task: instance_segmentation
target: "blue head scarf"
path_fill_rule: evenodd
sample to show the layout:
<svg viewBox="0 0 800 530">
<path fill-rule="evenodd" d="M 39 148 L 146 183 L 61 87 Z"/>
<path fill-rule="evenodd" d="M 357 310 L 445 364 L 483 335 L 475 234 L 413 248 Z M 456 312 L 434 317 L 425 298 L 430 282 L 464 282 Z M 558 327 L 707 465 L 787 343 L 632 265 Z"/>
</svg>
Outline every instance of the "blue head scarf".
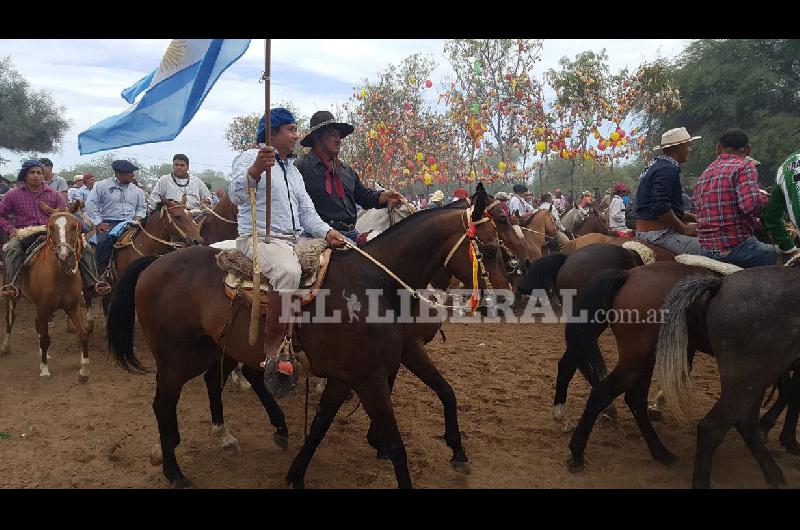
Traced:
<svg viewBox="0 0 800 530">
<path fill-rule="evenodd" d="M 35 167 L 43 168 L 43 164 L 39 161 L 34 159 L 30 159 L 23 162 L 22 166 L 18 174 L 17 182 L 24 181 L 28 171 L 30 168 Z"/>
<path fill-rule="evenodd" d="M 276 128 L 282 125 L 291 124 L 295 124 L 296 122 L 292 114 L 286 108 L 273 108 L 270 113 L 270 128 Z M 264 115 L 259 123 L 257 134 L 257 143 L 265 143 L 265 136 L 266 118 Z"/>
</svg>

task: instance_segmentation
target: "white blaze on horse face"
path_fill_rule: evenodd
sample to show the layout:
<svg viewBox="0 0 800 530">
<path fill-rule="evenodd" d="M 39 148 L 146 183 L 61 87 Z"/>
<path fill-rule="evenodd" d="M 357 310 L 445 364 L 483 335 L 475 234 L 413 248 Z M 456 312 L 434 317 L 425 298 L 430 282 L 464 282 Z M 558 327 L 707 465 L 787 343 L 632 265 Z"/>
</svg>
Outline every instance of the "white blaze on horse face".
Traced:
<svg viewBox="0 0 800 530">
<path fill-rule="evenodd" d="M 58 244 L 59 246 L 58 251 L 58 255 L 59 259 L 63 260 L 67 258 L 68 254 L 68 249 L 64 246 L 60 246 L 66 244 L 66 231 L 67 219 L 63 216 L 59 216 L 54 222 L 58 229 L 58 233 L 59 239 Z"/>
</svg>

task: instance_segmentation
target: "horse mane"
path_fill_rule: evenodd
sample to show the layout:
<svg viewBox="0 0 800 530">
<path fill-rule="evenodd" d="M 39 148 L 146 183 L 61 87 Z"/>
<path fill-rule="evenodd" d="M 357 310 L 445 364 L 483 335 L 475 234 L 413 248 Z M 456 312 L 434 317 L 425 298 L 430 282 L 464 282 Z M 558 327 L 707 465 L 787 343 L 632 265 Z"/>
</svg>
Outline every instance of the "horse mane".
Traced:
<svg viewBox="0 0 800 530">
<path fill-rule="evenodd" d="M 375 245 L 375 241 L 380 241 L 385 235 L 389 235 L 401 228 L 411 223 L 420 222 L 423 218 L 427 219 L 428 216 L 435 215 L 443 211 L 449 211 L 457 209 L 461 209 L 465 201 L 462 199 L 437 208 L 422 210 L 412 215 L 407 216 L 394 224 L 361 247 L 365 250 Z"/>
<path fill-rule="evenodd" d="M 147 214 L 141 222 L 142 226 L 146 226 L 147 222 L 151 219 L 150 218 L 156 214 L 160 213 L 165 204 L 162 202 L 158 202 L 154 207 L 152 211 L 148 213 Z"/>
</svg>

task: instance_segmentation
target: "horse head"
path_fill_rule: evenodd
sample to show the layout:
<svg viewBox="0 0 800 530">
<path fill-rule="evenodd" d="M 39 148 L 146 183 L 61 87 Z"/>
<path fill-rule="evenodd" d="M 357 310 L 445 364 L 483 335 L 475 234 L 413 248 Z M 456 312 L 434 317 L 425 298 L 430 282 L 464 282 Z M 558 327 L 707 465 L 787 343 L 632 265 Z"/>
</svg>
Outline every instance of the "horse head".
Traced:
<svg viewBox="0 0 800 530">
<path fill-rule="evenodd" d="M 83 240 L 81 232 L 80 222 L 75 215 L 80 203 L 74 202 L 67 208 L 54 209 L 44 203 L 40 203 L 40 209 L 49 216 L 47 224 L 47 243 L 52 249 L 62 268 L 69 276 L 77 272 L 81 253 L 83 249 Z"/>
<path fill-rule="evenodd" d="M 165 221 L 171 237 L 177 237 L 182 242 L 188 246 L 195 246 L 203 244 L 203 239 L 199 232 L 199 228 L 186 209 L 186 197 L 184 194 L 182 202 L 178 202 L 162 197 L 161 198 L 161 212 L 160 216 Z"/>
<path fill-rule="evenodd" d="M 492 196 L 488 196 L 489 204 L 486 209 L 487 215 L 491 218 L 498 235 L 498 243 L 501 249 L 507 272 L 510 275 L 518 275 L 524 272 L 520 261 L 526 257 L 526 250 L 524 240 L 524 235 L 517 222 L 515 217 L 508 215 L 499 202 L 495 200 Z"/>
</svg>

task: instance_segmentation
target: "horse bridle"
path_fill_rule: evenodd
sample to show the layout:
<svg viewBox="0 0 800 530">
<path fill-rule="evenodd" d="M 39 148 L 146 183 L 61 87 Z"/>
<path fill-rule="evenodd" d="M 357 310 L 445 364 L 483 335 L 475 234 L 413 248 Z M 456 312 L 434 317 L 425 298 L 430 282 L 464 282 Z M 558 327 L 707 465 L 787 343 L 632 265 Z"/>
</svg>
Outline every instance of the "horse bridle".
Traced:
<svg viewBox="0 0 800 530">
<path fill-rule="evenodd" d="M 63 247 L 75 258 L 75 264 L 71 270 L 65 269 L 65 272 L 69 275 L 74 275 L 77 271 L 79 267 L 80 259 L 79 253 L 83 251 L 83 240 L 80 228 L 80 223 L 77 218 L 75 218 L 76 240 L 74 246 L 69 244 L 68 242 L 63 242 L 56 245 L 50 235 L 49 225 L 46 240 L 46 245 L 53 249 L 54 254 L 58 259 L 58 250 Z M 61 213 L 56 215 L 59 217 L 67 217 L 67 214 Z M 63 266 L 63 260 L 59 259 Z M 74 215 L 69 215 L 74 218 Z"/>
<path fill-rule="evenodd" d="M 163 206 L 160 213 L 160 217 L 166 217 L 167 223 L 173 227 L 183 239 L 183 242 L 177 242 L 172 239 L 172 231 L 170 231 L 170 240 L 168 241 L 157 237 L 147 231 L 140 221 L 134 221 L 134 224 L 136 224 L 146 236 L 153 240 L 176 249 L 184 248 L 190 245 L 186 234 L 168 214 L 169 210 L 176 208 L 186 208 L 186 204 L 179 204 L 172 206 Z M 134 245 L 134 248 L 141 256 L 142 254 Z M 190 219 L 194 225 L 194 221 Z M 133 247 L 132 240 L 131 243 Z"/>
</svg>

